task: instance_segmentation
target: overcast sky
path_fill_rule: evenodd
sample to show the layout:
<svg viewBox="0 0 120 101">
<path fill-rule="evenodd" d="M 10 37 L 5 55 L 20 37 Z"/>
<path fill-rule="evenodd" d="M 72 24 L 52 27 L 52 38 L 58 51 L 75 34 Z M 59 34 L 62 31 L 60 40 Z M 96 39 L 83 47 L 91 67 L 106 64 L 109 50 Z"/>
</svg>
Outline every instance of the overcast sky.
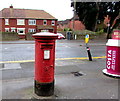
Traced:
<svg viewBox="0 0 120 101">
<path fill-rule="evenodd" d="M 14 8 L 20 8 L 29 9 L 33 9 L 44 10 L 52 15 L 59 20 L 63 20 L 72 18 L 73 16 L 73 9 L 74 8 L 70 7 L 71 3 L 71 0 L 0 0 L 0 10 L 2 10 L 4 8 L 10 8 L 8 7 L 12 4 Z"/>
</svg>

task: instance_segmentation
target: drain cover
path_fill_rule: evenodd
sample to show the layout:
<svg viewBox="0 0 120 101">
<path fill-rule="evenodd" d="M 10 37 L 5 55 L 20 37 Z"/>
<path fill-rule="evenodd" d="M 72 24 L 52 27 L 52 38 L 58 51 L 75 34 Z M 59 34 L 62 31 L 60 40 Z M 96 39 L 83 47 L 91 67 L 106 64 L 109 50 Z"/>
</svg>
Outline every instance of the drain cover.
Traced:
<svg viewBox="0 0 120 101">
<path fill-rule="evenodd" d="M 71 73 L 75 75 L 74 76 L 78 77 L 79 76 L 83 76 L 83 74 L 79 72 L 73 72 Z"/>
</svg>

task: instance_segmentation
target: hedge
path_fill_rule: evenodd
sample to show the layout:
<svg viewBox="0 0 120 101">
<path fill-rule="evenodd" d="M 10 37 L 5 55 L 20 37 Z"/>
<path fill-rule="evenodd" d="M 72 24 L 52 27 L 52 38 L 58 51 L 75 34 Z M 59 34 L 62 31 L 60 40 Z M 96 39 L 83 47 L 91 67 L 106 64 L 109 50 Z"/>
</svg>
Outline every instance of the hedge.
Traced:
<svg viewBox="0 0 120 101">
<path fill-rule="evenodd" d="M 10 41 L 19 40 L 19 38 L 18 33 L 12 32 L 0 32 L 0 34 L 1 38 L 2 36 L 1 41 Z"/>
<path fill-rule="evenodd" d="M 26 40 L 34 40 L 34 37 L 33 39 L 32 34 L 36 34 L 34 33 L 27 33 L 26 36 Z"/>
<path fill-rule="evenodd" d="M 74 31 L 74 35 L 78 36 L 77 37 L 77 40 L 81 39 L 85 39 L 85 35 L 88 34 L 89 34 L 91 40 L 92 39 L 101 38 L 105 39 L 106 38 L 106 34 L 105 34 L 103 29 L 101 29 L 101 30 L 97 32 L 93 32 L 88 30 Z M 63 31 L 65 32 L 62 31 L 58 33 L 62 33 L 67 39 L 66 35 L 67 37 L 67 31 Z M 71 30 L 71 32 L 72 32 L 72 31 Z"/>
</svg>

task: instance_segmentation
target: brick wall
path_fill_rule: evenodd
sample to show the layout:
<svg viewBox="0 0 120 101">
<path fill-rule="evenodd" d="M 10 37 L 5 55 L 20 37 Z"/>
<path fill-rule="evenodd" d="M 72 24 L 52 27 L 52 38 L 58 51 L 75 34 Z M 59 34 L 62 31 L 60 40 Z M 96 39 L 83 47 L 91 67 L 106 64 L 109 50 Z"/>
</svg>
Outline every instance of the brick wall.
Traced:
<svg viewBox="0 0 120 101">
<path fill-rule="evenodd" d="M 1 32 L 5 32 L 5 28 L 9 28 L 9 31 L 11 31 L 11 27 L 14 28 L 25 28 L 25 33 L 28 33 L 28 29 L 30 28 L 33 29 L 31 28 L 36 29 L 37 32 L 37 25 L 43 25 L 43 20 L 41 19 L 37 19 L 36 21 L 36 25 L 29 25 L 28 23 L 28 19 L 25 19 L 25 25 L 17 25 L 17 19 L 13 18 L 12 18 L 10 19 L 9 20 L 9 25 L 5 25 L 5 19 L 3 19 L 0 20 L 1 23 L 1 20 L 2 20 L 2 24 L 1 24 L 0 25 L 2 25 L 2 28 L 3 29 L 0 29 L 1 30 L 3 31 Z M 55 26 L 52 26 L 54 30 L 53 31 L 55 34 L 57 31 L 57 20 L 55 20 Z M 47 25 L 45 26 L 51 26 L 51 21 L 53 20 L 47 20 Z M 17 29 L 15 29 L 16 31 L 17 33 Z"/>
</svg>

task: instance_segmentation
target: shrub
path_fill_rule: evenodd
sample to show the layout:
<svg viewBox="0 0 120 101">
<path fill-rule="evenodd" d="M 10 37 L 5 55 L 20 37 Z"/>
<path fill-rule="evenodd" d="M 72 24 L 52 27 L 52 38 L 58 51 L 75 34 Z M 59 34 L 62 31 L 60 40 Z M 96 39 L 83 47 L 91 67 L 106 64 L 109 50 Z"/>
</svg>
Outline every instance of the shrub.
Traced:
<svg viewBox="0 0 120 101">
<path fill-rule="evenodd" d="M 32 34 L 36 34 L 34 33 L 30 32 L 26 34 L 26 40 L 34 40 L 34 37 L 33 39 Z"/>
<path fill-rule="evenodd" d="M 2 36 L 2 41 L 10 41 L 19 40 L 19 38 L 18 33 L 12 32 L 0 32 L 0 36 Z"/>
</svg>

